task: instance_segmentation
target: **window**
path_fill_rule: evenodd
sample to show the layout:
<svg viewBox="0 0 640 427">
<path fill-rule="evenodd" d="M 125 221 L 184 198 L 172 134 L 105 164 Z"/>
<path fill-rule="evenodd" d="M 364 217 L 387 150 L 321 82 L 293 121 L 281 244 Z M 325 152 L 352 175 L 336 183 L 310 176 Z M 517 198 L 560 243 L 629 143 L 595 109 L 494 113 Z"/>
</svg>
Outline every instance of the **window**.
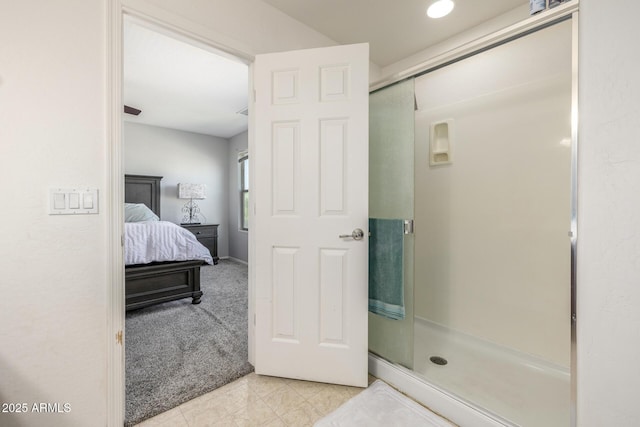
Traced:
<svg viewBox="0 0 640 427">
<path fill-rule="evenodd" d="M 248 230 L 249 222 L 249 169 L 248 154 L 245 152 L 240 154 L 239 159 L 240 189 L 240 229 L 244 230 Z"/>
</svg>

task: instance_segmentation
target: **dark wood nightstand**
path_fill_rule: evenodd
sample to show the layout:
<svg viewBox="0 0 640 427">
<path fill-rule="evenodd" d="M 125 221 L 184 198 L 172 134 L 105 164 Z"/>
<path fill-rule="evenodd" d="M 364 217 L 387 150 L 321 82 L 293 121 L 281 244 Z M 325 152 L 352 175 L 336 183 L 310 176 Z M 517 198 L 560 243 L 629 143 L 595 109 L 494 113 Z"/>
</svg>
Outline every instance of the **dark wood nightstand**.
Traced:
<svg viewBox="0 0 640 427">
<path fill-rule="evenodd" d="M 219 259 L 217 247 L 218 229 L 219 224 L 181 224 L 180 226 L 188 230 L 194 234 L 199 242 L 209 249 L 210 252 L 213 259 L 214 264 L 217 264 Z"/>
</svg>

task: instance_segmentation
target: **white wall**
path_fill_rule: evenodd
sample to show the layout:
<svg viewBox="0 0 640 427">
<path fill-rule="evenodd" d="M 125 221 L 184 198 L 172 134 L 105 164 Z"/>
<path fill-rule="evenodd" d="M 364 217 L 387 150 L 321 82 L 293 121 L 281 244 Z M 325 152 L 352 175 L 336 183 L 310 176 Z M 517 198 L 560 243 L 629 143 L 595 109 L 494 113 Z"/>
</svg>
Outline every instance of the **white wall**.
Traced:
<svg viewBox="0 0 640 427">
<path fill-rule="evenodd" d="M 201 209 L 200 219 L 203 223 L 218 224 L 218 256 L 227 256 L 229 252 L 228 238 L 229 234 L 227 201 L 229 184 L 229 172 L 227 160 L 229 151 L 229 141 L 218 137 L 135 123 L 124 122 L 124 139 L 125 173 L 162 176 L 161 187 L 161 219 L 178 224 L 184 222 L 185 214 L 182 209 L 186 201 L 177 198 L 177 187 L 180 182 L 206 184 L 206 199 L 195 201 Z"/>
<path fill-rule="evenodd" d="M 238 153 L 248 149 L 248 132 L 244 132 L 235 136 L 230 139 L 228 162 L 229 178 L 228 200 L 229 212 L 229 256 L 243 261 L 248 262 L 248 232 L 240 229 L 239 194 L 240 184 L 238 164 Z"/>
<path fill-rule="evenodd" d="M 140 9 L 153 13 L 158 16 L 166 16 L 175 21 L 183 19 L 189 21 L 188 25 L 200 32 L 212 35 L 219 35 L 229 46 L 242 49 L 253 54 L 306 48 L 312 46 L 318 47 L 336 45 L 333 40 L 309 28 L 260 0 L 190 0 L 186 2 L 177 2 L 173 0 L 125 0 L 124 3 L 135 9 Z"/>
<path fill-rule="evenodd" d="M 640 384 L 640 225 L 640 59 L 638 52 L 640 3 L 621 0 L 602 2 L 588 0 L 581 2 L 580 23 L 580 91 L 578 265 L 578 422 L 581 427 L 618 426 L 640 426 L 640 410 L 637 397 Z"/>
<path fill-rule="evenodd" d="M 15 416 L 0 413 L 0 426 L 51 426 L 80 427 L 103 426 L 107 424 L 107 341 L 115 338 L 107 328 L 108 290 L 111 285 L 108 247 L 111 238 L 108 234 L 111 162 L 106 107 L 108 98 L 107 7 L 116 1 L 55 0 L 46 2 L 30 0 L 16 2 L 3 0 L 0 18 L 0 65 L 0 171 L 3 205 L 0 211 L 0 371 L 0 402 L 58 402 L 71 404 L 71 412 L 66 414 L 26 414 Z M 234 47 L 245 46 L 263 52 L 333 44 L 329 39 L 266 6 L 251 9 L 254 2 L 189 0 L 181 2 L 165 2 L 175 13 L 159 13 L 161 18 L 206 37 L 216 35 Z M 80 185 L 96 186 L 99 190 L 100 214 L 52 217 L 47 214 L 49 187 Z M 130 3 L 150 5 L 145 0 Z"/>
<path fill-rule="evenodd" d="M 193 0 L 178 2 L 171 0 L 121 0 L 133 11 L 141 11 L 162 20 L 166 20 L 223 44 L 228 48 L 237 49 L 250 55 L 316 47 L 324 47 L 339 44 L 328 37 L 306 26 L 260 0 Z M 381 68 L 370 61 L 369 70 L 371 81 L 377 80 L 381 72 Z"/>
<path fill-rule="evenodd" d="M 0 7 L 0 107 L 0 170 L 2 206 L 0 212 L 0 402 L 24 402 L 30 405 L 36 402 L 70 404 L 71 412 L 60 414 L 0 414 L 0 426 L 103 426 L 106 420 L 107 348 L 107 298 L 108 278 L 107 229 L 109 194 L 107 188 L 106 74 L 105 5 L 100 1 L 66 0 L 62 1 L 2 1 Z M 50 187 L 85 185 L 99 188 L 99 215 L 48 216 Z"/>
</svg>

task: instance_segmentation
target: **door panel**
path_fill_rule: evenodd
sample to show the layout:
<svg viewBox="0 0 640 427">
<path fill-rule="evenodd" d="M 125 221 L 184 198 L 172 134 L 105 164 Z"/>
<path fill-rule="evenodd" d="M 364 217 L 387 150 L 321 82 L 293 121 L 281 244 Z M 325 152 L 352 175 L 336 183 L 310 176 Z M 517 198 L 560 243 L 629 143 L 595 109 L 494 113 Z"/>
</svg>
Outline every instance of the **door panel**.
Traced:
<svg viewBox="0 0 640 427">
<path fill-rule="evenodd" d="M 256 373 L 262 374 L 359 386 L 367 385 L 368 227 L 368 45 L 363 44 L 262 55 L 255 57 L 254 82 L 256 93 L 254 174 L 255 208 L 252 227 L 255 241 L 255 284 L 256 294 L 255 361 Z M 364 230 L 364 237 L 358 240 L 348 237 L 356 227 Z"/>
</svg>

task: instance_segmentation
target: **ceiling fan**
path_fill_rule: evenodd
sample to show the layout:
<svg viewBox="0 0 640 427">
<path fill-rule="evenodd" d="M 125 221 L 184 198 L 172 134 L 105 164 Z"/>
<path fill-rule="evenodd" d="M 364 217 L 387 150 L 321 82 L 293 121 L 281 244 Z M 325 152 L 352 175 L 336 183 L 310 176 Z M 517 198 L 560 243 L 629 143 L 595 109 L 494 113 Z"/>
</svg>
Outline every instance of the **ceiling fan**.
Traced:
<svg viewBox="0 0 640 427">
<path fill-rule="evenodd" d="M 125 105 L 124 106 L 124 113 L 125 113 L 137 116 L 141 113 L 141 110 Z"/>
</svg>

